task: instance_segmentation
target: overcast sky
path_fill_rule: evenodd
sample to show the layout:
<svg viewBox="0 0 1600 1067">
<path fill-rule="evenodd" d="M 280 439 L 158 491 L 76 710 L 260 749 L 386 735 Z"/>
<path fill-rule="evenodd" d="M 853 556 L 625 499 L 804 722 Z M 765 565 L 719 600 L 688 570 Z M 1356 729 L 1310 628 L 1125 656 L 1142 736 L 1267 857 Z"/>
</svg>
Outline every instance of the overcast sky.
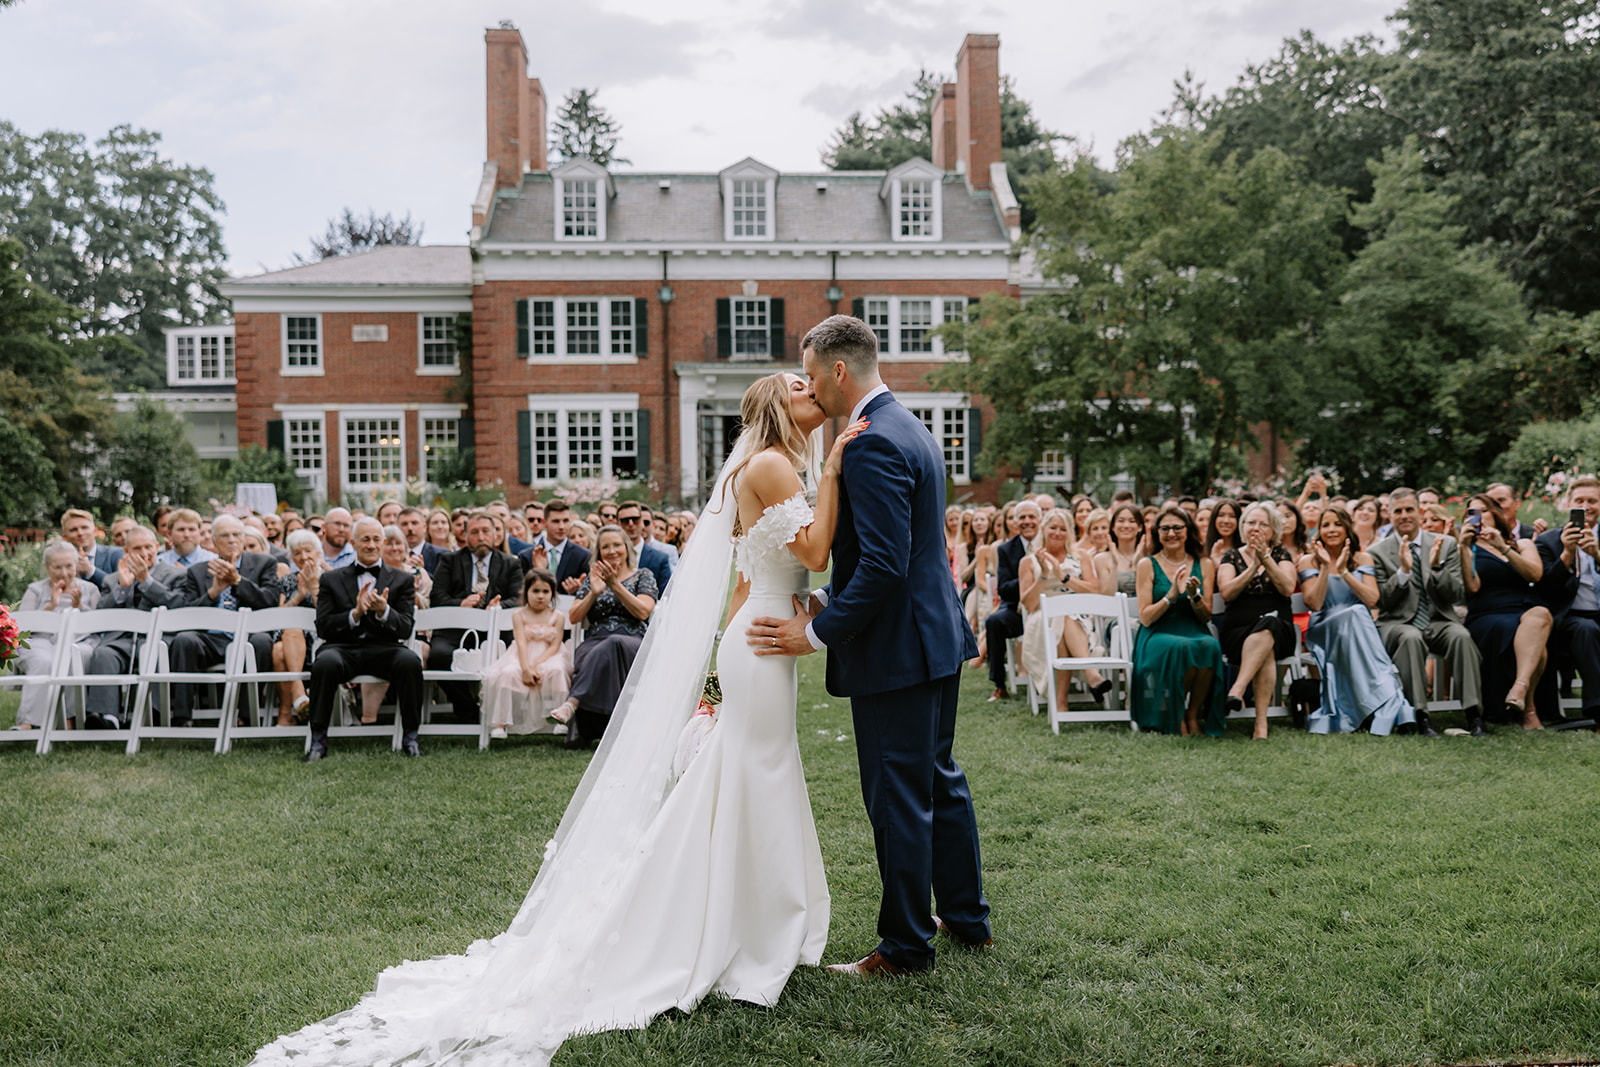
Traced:
<svg viewBox="0 0 1600 1067">
<path fill-rule="evenodd" d="M 853 110 L 871 111 L 902 96 L 920 67 L 953 74 L 955 52 L 968 31 L 1001 34 L 1000 64 L 1049 129 L 1076 136 L 1106 160 L 1119 140 L 1151 123 L 1186 67 L 1218 92 L 1303 28 L 1334 42 L 1364 33 L 1389 34 L 1385 19 L 1399 0 L 1009 0 L 676 0 L 446 0 L 26 0 L 0 11 L 0 52 L 6 67 L 0 115 L 30 134 L 53 128 L 99 136 L 121 122 L 158 131 L 171 158 L 211 169 L 226 207 L 225 240 L 234 274 L 285 267 L 344 205 L 404 213 L 425 224 L 426 243 L 464 243 L 484 151 L 484 29 L 508 18 L 520 27 L 552 105 L 574 86 L 592 87 L 623 127 L 620 152 L 639 170 L 715 171 L 749 154 L 786 171 L 816 170 L 829 133 Z"/>
</svg>

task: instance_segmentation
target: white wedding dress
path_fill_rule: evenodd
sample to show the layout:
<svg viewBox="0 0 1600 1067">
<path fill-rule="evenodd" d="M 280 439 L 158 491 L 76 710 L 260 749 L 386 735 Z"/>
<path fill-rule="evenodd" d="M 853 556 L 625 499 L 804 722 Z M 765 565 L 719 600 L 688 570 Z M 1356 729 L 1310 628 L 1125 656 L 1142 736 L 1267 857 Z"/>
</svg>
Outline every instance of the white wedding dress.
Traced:
<svg viewBox="0 0 1600 1067">
<path fill-rule="evenodd" d="M 807 591 L 807 574 L 786 546 L 813 515 L 803 495 L 768 508 L 744 537 L 731 537 L 731 517 L 707 511 L 656 615 L 632 672 L 606 737 L 548 850 L 538 878 L 508 931 L 459 955 L 405 963 L 380 974 L 375 990 L 350 1011 L 280 1038 L 257 1054 L 257 1065 L 463 1065 L 478 1067 L 545 1064 L 569 1035 L 644 1026 L 663 1010 L 692 1008 L 710 994 L 772 1006 L 796 965 L 819 963 L 828 933 L 829 894 L 799 755 L 795 724 L 796 661 L 788 657 L 756 657 L 742 636 L 749 618 L 794 615 L 790 595 Z M 672 751 L 699 695 L 712 635 L 681 631 L 708 626 L 713 631 L 724 595 L 730 548 L 751 585 L 748 599 L 728 626 L 716 660 L 723 697 L 714 725 L 680 779 L 671 782 Z"/>
</svg>

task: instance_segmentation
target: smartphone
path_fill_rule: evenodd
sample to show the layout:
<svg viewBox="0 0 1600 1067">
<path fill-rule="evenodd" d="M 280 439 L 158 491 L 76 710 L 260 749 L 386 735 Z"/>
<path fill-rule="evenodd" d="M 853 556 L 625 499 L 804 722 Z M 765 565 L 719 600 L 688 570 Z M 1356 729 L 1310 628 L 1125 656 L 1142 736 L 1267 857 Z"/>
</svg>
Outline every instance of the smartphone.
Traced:
<svg viewBox="0 0 1600 1067">
<path fill-rule="evenodd" d="M 1580 529 L 1585 525 L 1586 513 L 1586 509 L 1582 508 L 1573 508 L 1569 510 L 1569 525 L 1580 528 Z"/>
<path fill-rule="evenodd" d="M 1481 509 L 1476 508 L 1472 508 L 1468 510 L 1466 521 L 1466 525 L 1476 528 L 1480 528 L 1482 523 L 1481 513 Z"/>
</svg>

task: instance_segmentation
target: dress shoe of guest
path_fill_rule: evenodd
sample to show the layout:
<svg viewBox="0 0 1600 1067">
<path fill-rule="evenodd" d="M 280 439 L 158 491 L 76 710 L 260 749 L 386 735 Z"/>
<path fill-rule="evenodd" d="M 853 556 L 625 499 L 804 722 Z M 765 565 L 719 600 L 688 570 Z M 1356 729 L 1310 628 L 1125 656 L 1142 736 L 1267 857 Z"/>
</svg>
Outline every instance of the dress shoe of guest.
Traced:
<svg viewBox="0 0 1600 1067">
<path fill-rule="evenodd" d="M 569 750 L 584 749 L 588 747 L 588 741 L 581 735 L 575 718 L 567 724 L 567 731 L 563 743 L 563 747 Z"/>
<path fill-rule="evenodd" d="M 311 741 L 310 746 L 303 757 L 303 762 L 314 762 L 326 758 L 328 751 L 326 735 L 319 737 L 313 737 Z"/>
<path fill-rule="evenodd" d="M 965 948 L 977 949 L 990 947 L 993 943 L 993 936 L 988 937 L 981 941 L 970 941 L 957 934 L 945 923 L 943 919 L 936 915 L 934 919 L 937 932 L 944 934 Z"/>
<path fill-rule="evenodd" d="M 402 736 L 400 750 L 403 755 L 409 758 L 416 758 L 422 755 L 418 741 L 417 733 L 408 733 Z"/>
<path fill-rule="evenodd" d="M 110 729 L 113 727 L 108 727 L 103 716 L 95 713 L 88 713 L 85 717 L 84 729 L 92 731 Z"/>
<path fill-rule="evenodd" d="M 1481 714 L 1470 714 L 1467 718 L 1468 733 L 1474 737 L 1484 737 L 1489 736 L 1490 732 L 1486 726 Z"/>
<path fill-rule="evenodd" d="M 188 728 L 191 724 L 191 719 L 174 717 L 170 721 L 170 726 L 174 728 Z"/>
<path fill-rule="evenodd" d="M 988 702 L 997 702 L 1009 699 L 1009 694 L 1005 688 L 1001 687 L 996 687 L 991 695 L 988 699 Z"/>
<path fill-rule="evenodd" d="M 829 972 L 860 977 L 891 977 L 904 975 L 912 972 L 892 964 L 882 957 L 878 951 L 875 950 L 860 960 L 850 963 L 829 965 Z"/>
<path fill-rule="evenodd" d="M 1110 692 L 1113 687 L 1113 683 L 1111 679 L 1103 679 L 1101 683 L 1091 688 L 1091 694 L 1096 702 L 1103 703 L 1106 695 Z"/>
<path fill-rule="evenodd" d="M 1441 735 L 1432 725 L 1427 712 L 1417 711 L 1416 735 L 1428 738 L 1437 738 Z"/>
</svg>

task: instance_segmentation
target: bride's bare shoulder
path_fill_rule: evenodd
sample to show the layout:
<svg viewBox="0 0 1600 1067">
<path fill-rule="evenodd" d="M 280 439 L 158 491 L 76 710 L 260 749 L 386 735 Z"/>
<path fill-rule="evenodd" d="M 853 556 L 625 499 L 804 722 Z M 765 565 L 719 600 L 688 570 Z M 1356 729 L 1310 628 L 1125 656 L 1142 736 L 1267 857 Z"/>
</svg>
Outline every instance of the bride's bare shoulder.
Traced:
<svg viewBox="0 0 1600 1067">
<path fill-rule="evenodd" d="M 777 449 L 767 449 L 753 456 L 746 467 L 739 488 L 741 499 L 752 493 L 768 504 L 775 503 L 791 494 L 799 482 L 791 461 Z"/>
</svg>

